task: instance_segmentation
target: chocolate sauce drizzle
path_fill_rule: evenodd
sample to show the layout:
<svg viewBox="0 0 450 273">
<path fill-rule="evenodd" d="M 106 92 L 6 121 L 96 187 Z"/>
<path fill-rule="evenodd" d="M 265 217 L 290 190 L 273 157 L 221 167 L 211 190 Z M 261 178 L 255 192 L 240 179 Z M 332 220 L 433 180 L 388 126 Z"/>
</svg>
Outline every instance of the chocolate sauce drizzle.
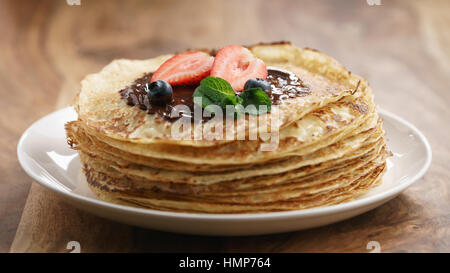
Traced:
<svg viewBox="0 0 450 273">
<path fill-rule="evenodd" d="M 158 114 L 163 118 L 170 121 L 174 121 L 181 117 L 188 117 L 193 118 L 194 107 L 199 107 L 194 104 L 192 95 L 197 86 L 173 86 L 173 97 L 171 102 L 165 105 L 155 105 L 151 104 L 147 95 L 151 79 L 153 73 L 148 73 L 139 78 L 131 85 L 119 91 L 121 97 L 125 100 L 128 105 L 137 107 L 151 114 Z M 275 68 L 269 68 L 268 71 L 267 81 L 271 84 L 272 90 L 268 92 L 273 105 L 278 105 L 291 98 L 306 96 L 310 93 L 310 89 L 306 86 L 303 83 L 296 75 L 291 72 Z M 176 105 L 186 105 L 189 110 L 180 113 L 175 118 L 171 116 L 172 111 Z M 204 117 L 204 120 L 210 118 Z"/>
<path fill-rule="evenodd" d="M 305 96 L 311 93 L 309 88 L 293 73 L 289 71 L 278 69 L 268 69 L 268 75 L 266 80 L 271 84 L 271 90 L 268 94 L 272 102 L 272 105 L 279 105 L 285 100 L 292 98 Z"/>
</svg>

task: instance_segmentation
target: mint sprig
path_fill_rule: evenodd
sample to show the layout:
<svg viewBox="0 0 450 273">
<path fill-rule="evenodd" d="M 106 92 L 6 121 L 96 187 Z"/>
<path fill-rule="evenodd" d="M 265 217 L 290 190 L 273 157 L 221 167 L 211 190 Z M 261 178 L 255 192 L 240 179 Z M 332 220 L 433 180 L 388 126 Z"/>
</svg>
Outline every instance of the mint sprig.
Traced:
<svg viewBox="0 0 450 273">
<path fill-rule="evenodd" d="M 211 76 L 202 80 L 199 87 L 196 88 L 193 95 L 194 97 L 200 97 L 202 102 L 202 108 L 206 108 L 209 105 L 217 105 L 225 110 L 227 105 L 234 105 L 232 106 L 242 105 L 244 108 L 251 105 L 255 107 L 248 107 L 245 112 L 252 115 L 259 115 L 271 111 L 271 101 L 267 94 L 260 88 L 252 88 L 245 90 L 238 95 L 236 95 L 232 87 L 226 80 L 216 77 L 211 77 Z M 264 105 L 267 107 L 259 107 Z"/>
<path fill-rule="evenodd" d="M 239 96 L 242 100 L 242 105 L 245 107 L 252 105 L 256 106 L 253 108 L 249 107 L 247 108 L 247 112 L 252 115 L 258 115 L 266 113 L 271 111 L 271 101 L 267 94 L 260 88 L 256 88 L 251 88 L 243 91 Z M 260 106 L 266 106 L 266 108 L 262 107 Z"/>
<path fill-rule="evenodd" d="M 219 78 L 210 76 L 202 80 L 199 87 L 196 88 L 193 95 L 195 97 L 202 97 L 202 107 L 205 108 L 210 104 L 214 104 L 219 106 L 224 109 L 227 104 L 236 104 L 236 99 L 233 88 L 231 86 L 226 80 Z"/>
</svg>

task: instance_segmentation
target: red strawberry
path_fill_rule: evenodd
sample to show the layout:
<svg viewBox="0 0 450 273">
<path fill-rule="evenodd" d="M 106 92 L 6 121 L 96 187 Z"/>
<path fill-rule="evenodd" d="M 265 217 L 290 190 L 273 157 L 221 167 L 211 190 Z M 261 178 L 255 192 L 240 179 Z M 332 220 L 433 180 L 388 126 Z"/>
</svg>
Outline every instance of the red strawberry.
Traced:
<svg viewBox="0 0 450 273">
<path fill-rule="evenodd" d="M 192 85 L 197 84 L 204 78 L 210 75 L 210 71 L 215 58 L 203 52 L 186 52 L 174 56 L 163 63 L 154 73 L 152 77 L 151 82 L 159 80 L 164 80 L 173 85 Z"/>
<path fill-rule="evenodd" d="M 235 91 L 242 91 L 247 80 L 254 78 L 266 79 L 267 75 L 267 71 L 266 66 L 262 60 L 256 58 L 248 49 L 241 46 L 230 45 L 223 48 L 216 55 L 213 66 L 211 70 L 211 76 L 222 78 L 229 82 Z"/>
</svg>

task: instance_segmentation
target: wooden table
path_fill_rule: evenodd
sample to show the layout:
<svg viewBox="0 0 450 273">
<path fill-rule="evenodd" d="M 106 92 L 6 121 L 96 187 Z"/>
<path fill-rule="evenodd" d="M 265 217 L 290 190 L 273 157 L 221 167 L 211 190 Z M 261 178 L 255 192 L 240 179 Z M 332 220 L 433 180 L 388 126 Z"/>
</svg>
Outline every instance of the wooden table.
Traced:
<svg viewBox="0 0 450 273">
<path fill-rule="evenodd" d="M 67 242 L 74 240 L 81 242 L 81 252 L 159 252 L 186 251 L 305 252 L 366 251 L 367 242 L 374 240 L 380 242 L 382 251 L 409 252 L 450 251 L 450 144 L 449 140 L 450 128 L 450 1 L 381 1 L 381 5 L 370 6 L 365 0 L 339 1 L 93 1 L 81 0 L 81 6 L 69 6 L 63 1 L 21 1 L 11 0 L 0 3 L 0 129 L 0 252 L 66 252 Z M 105 220 L 76 209 L 65 203 L 57 196 L 32 181 L 19 166 L 16 155 L 16 145 L 21 134 L 33 121 L 58 108 L 68 105 L 79 87 L 79 82 L 86 74 L 95 72 L 115 58 L 146 58 L 187 48 L 218 47 L 229 44 L 248 44 L 278 40 L 291 40 L 295 45 L 316 48 L 336 58 L 351 70 L 367 78 L 375 91 L 377 104 L 411 121 L 429 138 L 433 151 L 433 162 L 426 176 L 397 198 L 374 210 L 349 220 L 329 226 L 304 231 L 265 236 L 232 238 L 189 236 L 153 231 L 124 225 Z"/>
</svg>

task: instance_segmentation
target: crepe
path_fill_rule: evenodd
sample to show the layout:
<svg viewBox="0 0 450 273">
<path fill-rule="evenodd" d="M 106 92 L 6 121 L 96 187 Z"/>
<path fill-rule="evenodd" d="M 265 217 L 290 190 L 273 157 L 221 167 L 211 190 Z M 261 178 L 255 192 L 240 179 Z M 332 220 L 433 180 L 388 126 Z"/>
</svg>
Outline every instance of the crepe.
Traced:
<svg viewBox="0 0 450 273">
<path fill-rule="evenodd" d="M 226 140 L 214 141 L 174 140 L 171 131 L 172 123 L 166 121 L 157 115 L 149 115 L 135 107 L 124 107 L 124 101 L 117 95 L 118 91 L 128 86 L 136 79 L 146 73 L 154 71 L 172 55 L 165 55 L 147 60 L 117 60 L 108 65 L 98 73 L 89 75 L 81 82 L 81 91 L 78 95 L 75 107 L 79 117 L 88 127 L 96 130 L 102 135 L 127 142 L 138 143 L 172 143 L 176 145 L 209 146 L 226 142 Z M 289 44 L 279 44 L 268 46 L 254 46 L 250 48 L 256 56 L 265 61 L 267 55 L 271 55 L 270 64 L 279 67 L 289 68 L 295 73 L 302 76 L 303 80 L 308 82 L 312 93 L 307 96 L 295 98 L 273 109 L 268 115 L 269 121 L 273 114 L 278 112 L 279 118 L 276 122 L 276 127 L 282 128 L 310 112 L 327 104 L 338 100 L 354 91 L 359 82 L 360 89 L 365 89 L 366 85 L 362 79 L 350 73 L 330 57 L 312 50 L 304 49 L 298 49 Z M 248 131 L 260 129 L 244 126 L 242 130 Z"/>
<path fill-rule="evenodd" d="M 378 185 L 385 170 L 385 164 L 376 168 L 371 172 L 360 178 L 350 182 L 348 185 L 320 194 L 313 195 L 286 201 L 252 204 L 233 204 L 202 200 L 193 200 L 188 198 L 180 199 L 166 194 L 144 195 L 132 191 L 126 193 L 114 191 L 110 192 L 107 186 L 105 188 L 92 181 L 101 181 L 110 180 L 113 184 L 115 180 L 104 175 L 92 173 L 87 174 L 90 188 L 102 199 L 110 202 L 122 204 L 161 210 L 192 212 L 217 213 L 238 213 L 261 212 L 267 212 L 289 210 L 295 210 L 336 204 L 350 200 L 364 193 L 373 186 Z"/>
<path fill-rule="evenodd" d="M 236 118 L 232 133 L 236 136 L 244 131 L 245 139 L 193 139 L 191 130 L 181 139 L 170 134 L 176 123 L 127 104 L 118 93 L 144 74 L 155 71 L 160 64 L 173 55 L 166 55 L 147 60 L 115 60 L 98 73 L 87 76 L 82 82 L 81 90 L 74 103 L 79 119 L 66 124 L 68 142 L 71 147 L 78 150 L 89 187 L 100 198 L 109 202 L 161 210 L 214 213 L 247 213 L 301 209 L 335 204 L 353 199 L 380 183 L 386 168 L 386 158 L 390 156 L 384 137 L 385 133 L 373 99 L 373 93 L 366 80 L 351 73 L 333 59 L 315 50 L 297 48 L 288 43 L 248 46 L 254 55 L 271 67 L 292 72 L 308 86 L 310 93 L 304 96 L 290 98 L 278 105 L 273 105 L 270 113 L 262 115 L 265 121 L 252 124 L 248 116 Z M 273 145 L 272 139 L 264 139 L 263 133 L 271 125 L 269 132 L 277 140 L 275 149 L 269 150 L 261 149 L 265 145 Z M 257 135 L 257 139 L 250 139 L 250 135 Z"/>
</svg>

